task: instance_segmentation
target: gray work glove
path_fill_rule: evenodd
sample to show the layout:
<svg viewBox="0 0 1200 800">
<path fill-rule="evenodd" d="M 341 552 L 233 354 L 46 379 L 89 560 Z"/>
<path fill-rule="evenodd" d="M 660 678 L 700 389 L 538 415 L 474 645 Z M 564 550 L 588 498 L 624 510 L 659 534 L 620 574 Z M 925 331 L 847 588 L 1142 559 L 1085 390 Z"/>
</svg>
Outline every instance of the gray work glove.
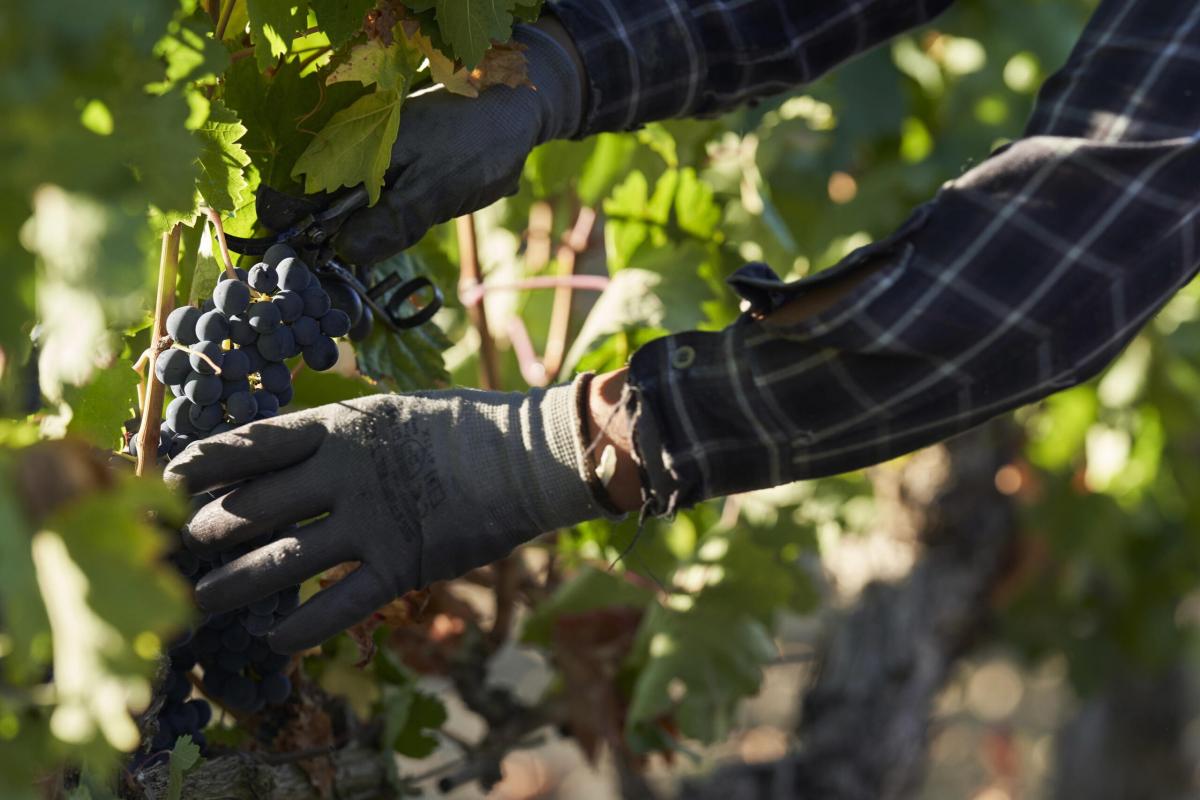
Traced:
<svg viewBox="0 0 1200 800">
<path fill-rule="evenodd" d="M 359 621 L 403 593 L 495 561 L 538 534 L 604 515 L 589 487 L 579 417 L 580 381 L 525 395 L 467 390 L 373 396 L 276 417 L 192 444 L 167 468 L 167 481 L 194 494 L 238 483 L 238 487 L 198 510 L 183 530 L 186 545 L 200 555 L 211 555 L 297 523 L 302 526 L 208 573 L 196 587 L 198 604 L 209 612 L 237 609 L 347 561 L 362 562 L 356 572 L 317 595 L 279 622 L 268 638 L 273 650 L 290 653 L 314 646 Z"/>
<path fill-rule="evenodd" d="M 581 124 L 584 80 L 572 57 L 554 38 L 536 27 L 518 25 L 513 39 L 526 45 L 531 87 L 491 87 L 473 99 L 438 91 L 414 98 L 405 105 L 388 175 L 389 185 L 376 205 L 349 217 L 336 238 L 336 248 L 347 260 L 364 265 L 380 261 L 416 243 L 431 226 L 479 209 L 516 192 L 525 161 L 535 146 L 553 139 L 574 137 Z"/>
</svg>

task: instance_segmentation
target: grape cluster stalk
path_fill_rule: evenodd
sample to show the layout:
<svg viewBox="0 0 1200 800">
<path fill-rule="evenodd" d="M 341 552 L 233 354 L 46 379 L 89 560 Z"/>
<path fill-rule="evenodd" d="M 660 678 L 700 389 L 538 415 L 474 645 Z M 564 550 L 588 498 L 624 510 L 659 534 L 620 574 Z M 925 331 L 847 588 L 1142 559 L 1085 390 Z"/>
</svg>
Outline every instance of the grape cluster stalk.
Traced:
<svg viewBox="0 0 1200 800">
<path fill-rule="evenodd" d="M 360 297 L 340 281 L 330 280 L 330 292 L 289 246 L 275 244 L 253 268 L 224 275 L 203 307 L 183 306 L 170 313 L 165 326 L 174 346 L 162 352 L 154 365 L 156 376 L 173 394 L 160 429 L 159 461 L 169 462 L 193 442 L 277 415 L 293 400 L 292 371 L 286 362 L 299 357 L 311 370 L 326 371 L 337 363 L 339 352 L 335 339 L 356 334 L 355 327 L 371 326 Z M 179 736 L 190 735 L 203 749 L 207 747 L 203 731 L 212 718 L 212 708 L 205 699 L 192 699 L 191 676 L 197 664 L 203 672 L 199 684 L 206 695 L 234 712 L 251 713 L 286 702 L 292 689 L 287 673 L 291 658 L 270 650 L 266 636 L 276 623 L 300 604 L 298 585 L 264 598 L 242 609 L 206 617 L 169 646 L 170 667 L 162 688 L 163 700 L 149 754 L 168 752 Z M 178 570 L 194 584 L 210 571 L 292 531 L 270 534 L 207 559 L 181 547 L 171 558 Z M 192 499 L 196 509 L 221 495 L 214 491 Z M 131 439 L 127 450 L 136 456 L 136 439 Z"/>
</svg>

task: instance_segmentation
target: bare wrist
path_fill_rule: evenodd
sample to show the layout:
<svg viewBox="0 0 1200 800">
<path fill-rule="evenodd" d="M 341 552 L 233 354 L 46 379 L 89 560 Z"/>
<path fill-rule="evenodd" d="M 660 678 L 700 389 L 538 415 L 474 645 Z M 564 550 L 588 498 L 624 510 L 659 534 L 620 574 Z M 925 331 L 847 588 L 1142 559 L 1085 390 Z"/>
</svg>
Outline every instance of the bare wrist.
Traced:
<svg viewBox="0 0 1200 800">
<path fill-rule="evenodd" d="M 588 443 L 593 466 L 601 465 L 609 448 L 615 456 L 611 471 L 607 476 L 606 490 L 612 503 L 619 511 L 634 511 L 641 507 L 641 482 L 638 468 L 633 456 L 633 425 L 628 413 L 621 402 L 626 383 L 626 368 L 596 376 L 589 387 Z"/>
</svg>

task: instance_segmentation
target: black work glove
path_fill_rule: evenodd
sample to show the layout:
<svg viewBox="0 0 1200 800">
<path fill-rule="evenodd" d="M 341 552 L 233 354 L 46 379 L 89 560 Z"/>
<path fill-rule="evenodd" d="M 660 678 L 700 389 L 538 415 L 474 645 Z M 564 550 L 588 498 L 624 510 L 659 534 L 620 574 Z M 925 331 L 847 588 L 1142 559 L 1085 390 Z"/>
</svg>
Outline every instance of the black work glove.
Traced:
<svg viewBox="0 0 1200 800">
<path fill-rule="evenodd" d="M 535 146 L 553 139 L 573 137 L 581 125 L 584 82 L 574 59 L 552 36 L 533 26 L 520 25 L 514 31 L 514 40 L 525 44 L 531 87 L 494 86 L 482 92 L 478 98 L 467 98 L 439 90 L 413 98 L 405 105 L 388 175 L 389 183 L 378 203 L 349 217 L 334 242 L 339 252 L 352 263 L 370 264 L 384 259 L 414 244 L 434 225 L 487 206 L 502 197 L 516 192 L 526 159 Z"/>
<path fill-rule="evenodd" d="M 276 625 L 269 635 L 270 646 L 281 652 L 293 652 L 317 645 L 406 592 L 492 562 L 537 534 L 604 515 L 589 489 L 578 403 L 586 383 L 578 382 L 524 395 L 466 390 L 372 396 L 260 421 L 192 444 L 166 470 L 167 481 L 194 493 L 240 484 L 196 512 L 183 531 L 186 545 L 203 556 L 238 546 L 300 522 L 300 527 L 208 573 L 196 587 L 198 603 L 207 611 L 222 612 L 244 606 L 344 562 L 357 561 L 362 565 L 344 580 L 319 593 Z"/>
</svg>

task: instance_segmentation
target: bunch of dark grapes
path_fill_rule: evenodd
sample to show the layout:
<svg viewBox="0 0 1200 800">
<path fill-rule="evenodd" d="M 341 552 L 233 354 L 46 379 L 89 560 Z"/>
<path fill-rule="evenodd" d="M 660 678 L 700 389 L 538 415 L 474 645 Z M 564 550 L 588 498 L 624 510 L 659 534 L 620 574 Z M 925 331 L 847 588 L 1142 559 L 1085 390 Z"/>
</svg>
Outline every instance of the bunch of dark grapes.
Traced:
<svg viewBox="0 0 1200 800">
<path fill-rule="evenodd" d="M 156 360 L 156 375 L 174 394 L 162 429 L 163 451 L 172 457 L 192 441 L 275 415 L 292 400 L 293 390 L 288 360 L 300 356 L 308 367 L 320 371 L 331 369 L 338 359 L 337 337 L 347 336 L 351 329 L 350 316 L 335 308 L 320 282 L 290 248 L 277 244 L 247 273 L 239 269 L 236 280 L 225 274 L 202 309 L 189 306 L 178 308 L 167 318 L 167 335 L 188 349 L 168 349 Z"/>
<path fill-rule="evenodd" d="M 340 304 L 359 309 L 355 321 L 343 308 L 336 308 L 321 282 L 289 246 L 276 244 L 248 271 L 236 270 L 236 279 L 223 275 L 210 300 L 200 309 L 189 306 L 176 309 L 167 320 L 167 333 L 179 347 L 164 351 L 155 363 L 156 377 L 174 393 L 161 428 L 160 458 L 169 461 L 194 441 L 274 416 L 293 399 L 290 360 L 300 358 L 310 369 L 328 370 L 338 361 L 336 338 L 346 336 L 363 320 L 361 299 L 338 280 L 334 292 Z M 190 699 L 193 667 L 201 666 L 204 693 L 236 712 L 254 713 L 287 700 L 292 688 L 287 673 L 289 657 L 270 650 L 265 637 L 280 618 L 298 607 L 300 587 L 292 587 L 238 610 L 205 617 L 201 623 L 169 648 L 170 670 L 163 689 L 164 699 L 151 752 L 169 750 L 177 737 L 187 734 L 204 747 L 203 729 L 211 718 L 211 707 L 203 699 Z M 271 541 L 277 533 L 205 560 L 182 548 L 171 557 L 181 573 L 195 584 L 211 570 Z M 195 498 L 197 508 L 220 495 L 216 493 Z"/>
</svg>

